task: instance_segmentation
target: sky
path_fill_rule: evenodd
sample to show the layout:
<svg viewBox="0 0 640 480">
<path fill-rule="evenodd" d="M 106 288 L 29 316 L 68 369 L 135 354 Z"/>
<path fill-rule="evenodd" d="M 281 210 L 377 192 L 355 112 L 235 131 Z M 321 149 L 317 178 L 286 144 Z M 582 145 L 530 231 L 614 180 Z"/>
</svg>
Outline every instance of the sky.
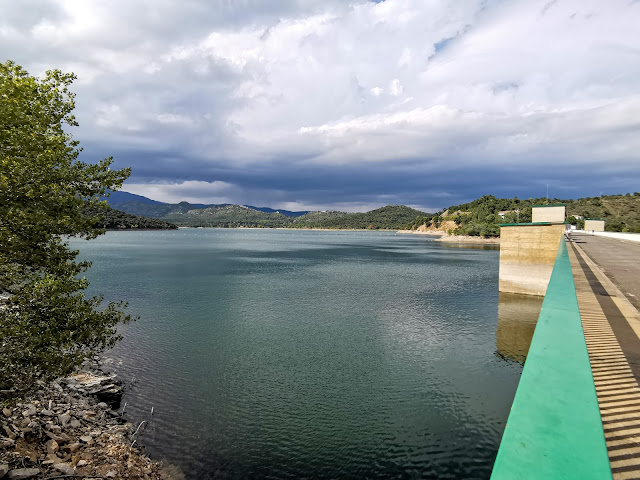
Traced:
<svg viewBox="0 0 640 480">
<path fill-rule="evenodd" d="M 80 159 L 90 162 L 113 155 L 115 167 L 133 167 L 123 190 L 166 202 L 237 203 L 293 210 L 326 210 L 365 211 L 389 204 L 404 204 L 429 212 L 487 195 L 527 198 L 548 196 L 567 199 L 640 190 L 640 0 L 322 0 L 0 0 L 0 61 L 11 59 L 37 76 L 52 68 L 75 72 L 76 116 L 80 126 L 70 131 L 84 149 Z"/>
</svg>

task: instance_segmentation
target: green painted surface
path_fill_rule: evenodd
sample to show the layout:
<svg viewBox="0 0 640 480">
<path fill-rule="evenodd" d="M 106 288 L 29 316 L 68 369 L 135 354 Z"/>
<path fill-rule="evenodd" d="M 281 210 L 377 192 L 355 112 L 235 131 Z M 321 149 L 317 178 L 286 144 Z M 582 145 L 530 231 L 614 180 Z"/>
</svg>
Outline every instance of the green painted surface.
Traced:
<svg viewBox="0 0 640 480">
<path fill-rule="evenodd" d="M 537 222 L 533 223 L 529 222 L 530 223 L 510 223 L 500 224 L 498 225 L 502 227 L 505 226 L 534 226 L 547 225 L 551 225 L 551 222 Z"/>
<path fill-rule="evenodd" d="M 570 223 L 565 221 L 563 222 L 540 222 L 518 223 L 512 223 L 500 224 L 498 225 L 502 227 L 507 226 L 535 226 L 546 225 L 550 225 L 555 224 L 553 225 L 562 224 L 566 224 Z"/>
<path fill-rule="evenodd" d="M 493 469 L 491 480 L 566 479 L 608 479 L 612 478 L 597 399 L 579 312 L 566 244 L 562 241 L 524 368 Z"/>
<path fill-rule="evenodd" d="M 556 204 L 538 205 L 533 205 L 532 208 L 550 207 L 556 207 L 563 206 L 567 206 L 567 204 L 563 204 L 559 203 L 561 204 Z"/>
</svg>

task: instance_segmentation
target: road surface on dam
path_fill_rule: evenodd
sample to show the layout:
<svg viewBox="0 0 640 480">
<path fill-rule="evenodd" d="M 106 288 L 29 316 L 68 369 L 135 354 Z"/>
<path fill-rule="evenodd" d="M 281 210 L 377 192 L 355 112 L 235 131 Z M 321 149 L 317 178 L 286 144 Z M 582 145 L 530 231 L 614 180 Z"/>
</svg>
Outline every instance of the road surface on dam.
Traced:
<svg viewBox="0 0 640 480">
<path fill-rule="evenodd" d="M 600 268 L 603 272 L 624 294 L 637 310 L 640 310 L 640 243 L 586 234 L 573 234 L 574 240 L 580 247 Z"/>
</svg>

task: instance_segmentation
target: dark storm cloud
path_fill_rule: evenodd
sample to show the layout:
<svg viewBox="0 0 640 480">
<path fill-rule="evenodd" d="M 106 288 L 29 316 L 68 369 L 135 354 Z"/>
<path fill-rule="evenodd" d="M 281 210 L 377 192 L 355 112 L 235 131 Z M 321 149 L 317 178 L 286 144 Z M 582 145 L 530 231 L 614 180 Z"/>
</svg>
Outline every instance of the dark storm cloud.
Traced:
<svg viewBox="0 0 640 480">
<path fill-rule="evenodd" d="M 113 154 L 117 166 L 133 166 L 133 174 L 124 189 L 161 200 L 241 203 L 286 208 L 368 209 L 390 203 L 407 204 L 433 210 L 488 194 L 527 197 L 549 193 L 562 198 L 637 190 L 640 183 L 640 84 L 640 40 L 635 30 L 640 21 L 640 4 L 617 0 L 608 3 L 572 1 L 520 0 L 516 2 L 389 0 L 383 2 L 303 1 L 130 1 L 90 2 L 63 0 L 0 3 L 0 56 L 14 60 L 36 75 L 54 67 L 76 72 L 77 116 L 81 126 L 72 132 L 85 148 L 82 158 L 89 161 Z"/>
</svg>

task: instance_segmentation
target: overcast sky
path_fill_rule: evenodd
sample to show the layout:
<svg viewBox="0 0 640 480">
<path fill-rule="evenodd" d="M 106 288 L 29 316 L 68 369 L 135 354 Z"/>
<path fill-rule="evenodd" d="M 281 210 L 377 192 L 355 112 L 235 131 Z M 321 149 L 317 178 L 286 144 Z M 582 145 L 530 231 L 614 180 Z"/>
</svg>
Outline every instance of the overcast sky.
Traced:
<svg viewBox="0 0 640 480">
<path fill-rule="evenodd" d="M 11 59 L 38 76 L 51 67 L 76 72 L 77 116 L 80 125 L 71 132 L 84 148 L 82 158 L 86 162 L 113 155 L 116 166 L 132 166 L 133 172 L 123 190 L 168 202 L 235 203 L 293 209 L 367 210 L 388 204 L 407 204 L 430 212 L 488 194 L 525 197 L 546 195 L 568 198 L 640 191 L 640 0 L 388 0 L 381 2 L 337 0 L 74 0 L 0 0 L 0 59 Z"/>
</svg>

